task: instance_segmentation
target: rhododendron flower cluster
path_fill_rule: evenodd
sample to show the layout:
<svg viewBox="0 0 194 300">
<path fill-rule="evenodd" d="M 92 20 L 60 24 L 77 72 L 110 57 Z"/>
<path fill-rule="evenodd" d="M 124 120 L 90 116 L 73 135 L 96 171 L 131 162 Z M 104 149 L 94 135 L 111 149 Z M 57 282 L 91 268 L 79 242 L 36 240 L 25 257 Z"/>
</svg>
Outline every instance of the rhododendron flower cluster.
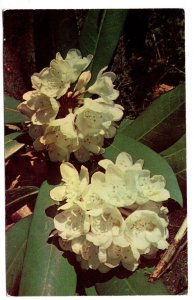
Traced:
<svg viewBox="0 0 194 300">
<path fill-rule="evenodd" d="M 47 150 L 51 161 L 68 161 L 72 152 L 78 160 L 82 162 L 89 160 L 92 154 L 99 154 L 103 153 L 104 138 L 113 138 L 116 133 L 116 122 L 122 119 L 123 113 L 123 106 L 113 103 L 119 97 L 119 91 L 115 89 L 113 83 L 117 76 L 112 72 L 105 72 L 107 67 L 103 68 L 99 73 L 94 83 L 90 85 L 91 75 L 91 71 L 84 71 L 89 65 L 93 56 L 82 57 L 80 51 L 76 49 L 72 49 L 68 51 L 65 59 L 57 52 L 56 58 L 50 62 L 50 66 L 45 68 L 39 73 L 33 74 L 31 78 L 33 90 L 26 93 L 22 96 L 25 101 L 18 106 L 19 111 L 26 115 L 30 118 L 31 122 L 29 133 L 34 140 L 34 147 L 36 151 Z"/>
<path fill-rule="evenodd" d="M 132 272 L 138 267 L 141 256 L 151 257 L 160 249 L 166 249 L 168 246 L 167 237 L 168 239 L 168 221 L 167 214 L 168 210 L 163 206 L 163 202 L 171 196 L 165 186 L 165 178 L 161 175 L 155 175 L 151 177 L 150 171 L 143 168 L 143 160 L 138 160 L 134 164 L 131 157 L 128 153 L 122 152 L 117 157 L 115 163 L 106 159 L 99 161 L 99 165 L 104 168 L 104 172 L 99 171 L 94 173 L 90 180 L 87 167 L 82 166 L 79 173 L 71 163 L 63 162 L 60 167 L 62 179 L 60 184 L 51 190 L 50 195 L 52 199 L 58 202 L 58 209 L 59 213 L 54 217 L 54 226 L 59 239 L 59 244 L 62 249 L 74 252 L 83 269 L 97 269 L 102 272 L 106 272 L 111 269 L 121 265 Z"/>
</svg>

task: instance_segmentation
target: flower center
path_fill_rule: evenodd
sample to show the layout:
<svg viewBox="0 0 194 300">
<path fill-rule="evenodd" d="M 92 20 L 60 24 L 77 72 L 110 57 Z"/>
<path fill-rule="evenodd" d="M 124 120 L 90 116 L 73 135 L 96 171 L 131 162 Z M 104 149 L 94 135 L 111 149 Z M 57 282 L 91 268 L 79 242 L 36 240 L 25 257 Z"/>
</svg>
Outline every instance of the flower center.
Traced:
<svg viewBox="0 0 194 300">
<path fill-rule="evenodd" d="M 79 91 L 73 92 L 71 92 L 71 91 L 67 93 L 60 98 L 58 100 L 60 104 L 60 106 L 58 114 L 56 118 L 63 118 L 69 114 L 69 112 L 71 112 L 77 107 L 79 107 L 83 105 L 83 93 L 77 92 Z"/>
</svg>

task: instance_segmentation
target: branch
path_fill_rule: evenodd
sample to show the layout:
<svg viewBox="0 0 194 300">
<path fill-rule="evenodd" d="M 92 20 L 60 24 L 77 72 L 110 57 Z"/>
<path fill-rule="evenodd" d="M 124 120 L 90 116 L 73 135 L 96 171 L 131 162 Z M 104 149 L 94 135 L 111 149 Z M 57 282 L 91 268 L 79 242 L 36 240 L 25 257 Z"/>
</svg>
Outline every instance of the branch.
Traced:
<svg viewBox="0 0 194 300">
<path fill-rule="evenodd" d="M 157 265 L 155 269 L 154 273 L 149 276 L 149 281 L 152 282 L 156 280 L 169 269 L 169 267 L 173 264 L 181 250 L 185 247 L 186 243 L 186 239 L 184 242 L 183 239 L 187 230 L 187 218 L 186 216 L 173 241 L 169 247 L 166 251 Z M 181 242 L 183 242 L 182 244 L 181 246 Z M 175 253 L 176 251 L 176 255 Z"/>
</svg>

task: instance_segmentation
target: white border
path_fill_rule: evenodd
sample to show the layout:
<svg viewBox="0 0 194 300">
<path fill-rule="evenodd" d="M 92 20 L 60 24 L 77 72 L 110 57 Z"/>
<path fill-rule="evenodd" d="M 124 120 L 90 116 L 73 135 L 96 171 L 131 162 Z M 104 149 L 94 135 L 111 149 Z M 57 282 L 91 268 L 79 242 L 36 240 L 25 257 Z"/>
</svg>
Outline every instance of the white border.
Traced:
<svg viewBox="0 0 194 300">
<path fill-rule="evenodd" d="M 193 228 L 194 210 L 193 212 L 194 204 L 194 176 L 193 172 L 194 166 L 193 155 L 194 151 L 193 147 L 194 143 L 194 135 L 193 131 L 194 127 L 193 121 L 194 117 L 194 56 L 194 12 L 192 0 L 165 0 L 161 1 L 151 0 L 119 0 L 114 2 L 105 0 L 101 1 L 84 1 L 72 0 L 68 1 L 62 0 L 47 1 L 33 0 L 1 0 L 0 6 L 1 10 L 12 9 L 70 9 L 105 8 L 181 8 L 185 9 L 186 21 L 186 95 L 187 103 L 186 101 L 187 111 L 187 153 L 188 175 L 188 205 L 189 227 L 189 296 L 182 296 L 181 299 L 193 297 L 194 295 L 194 284 L 192 283 L 194 276 L 194 260 L 193 255 L 194 251 L 193 244 L 193 238 L 194 232 Z M 5 255 L 4 226 L 5 215 L 4 214 L 4 202 L 2 201 L 4 197 L 1 197 L 0 202 L 0 207 L 1 215 L 0 219 L 1 237 L 1 248 L 0 263 L 3 273 L 5 269 Z M 4 134 L 2 129 L 3 119 L 3 114 L 1 110 L 0 115 L 0 125 L 2 146 L 0 147 L 2 162 L 2 167 L 0 167 L 0 178 L 4 179 L 3 143 L 3 136 Z M 3 70 L 2 55 L 2 13 L 0 19 L 0 39 L 1 43 L 0 52 L 0 69 Z M 1 278 L 1 286 L 0 293 L 1 299 L 5 299 L 6 296 L 4 291 L 5 283 L 5 279 L 3 275 Z M 1 79 L 0 84 L 0 94 L 2 99 L 3 84 Z M 1 183 L 1 196 L 4 195 L 4 182 Z M 169 296 L 153 296 L 159 299 L 163 299 Z M 136 300 L 141 296 L 135 296 Z M 2 72 L 0 72 L 1 78 L 2 80 Z M 25 299 L 27 297 L 21 297 L 21 299 Z M 59 297 L 51 297 L 54 299 Z"/>
<path fill-rule="evenodd" d="M 83 1 L 75 0 L 68 1 L 62 0 L 48 1 L 30 0 L 1 0 L 1 7 L 4 9 L 58 9 L 56 8 L 63 9 L 78 8 L 82 9 L 93 8 L 95 9 L 100 8 L 183 8 L 191 5 L 189 0 L 183 1 L 185 0 L 165 0 L 161 1 L 151 0 L 122 0 L 111 2 L 106 0 L 92 1 L 87 1 L 81 0 Z"/>
</svg>

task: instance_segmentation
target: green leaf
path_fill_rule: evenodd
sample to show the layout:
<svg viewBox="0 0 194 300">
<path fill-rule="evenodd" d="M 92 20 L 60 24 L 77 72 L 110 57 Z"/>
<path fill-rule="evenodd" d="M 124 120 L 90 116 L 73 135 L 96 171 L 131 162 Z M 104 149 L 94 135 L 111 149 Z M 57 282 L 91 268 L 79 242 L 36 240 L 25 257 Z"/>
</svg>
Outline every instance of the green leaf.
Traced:
<svg viewBox="0 0 194 300">
<path fill-rule="evenodd" d="M 166 187 L 169 191 L 172 199 L 176 200 L 181 206 L 183 201 L 181 192 L 178 184 L 177 179 L 172 169 L 165 159 L 160 155 L 149 148 L 143 144 L 127 136 L 123 132 L 118 134 L 117 134 L 115 138 L 113 143 L 105 150 L 104 157 L 110 159 L 114 161 L 120 152 L 124 151 L 129 153 L 132 157 L 134 162 L 139 159 L 144 159 L 144 168 L 149 169 L 153 175 L 159 175 L 159 174 L 164 176 L 166 180 Z"/>
<path fill-rule="evenodd" d="M 22 135 L 24 133 L 20 131 L 21 132 L 14 132 L 7 135 L 6 135 L 4 140 L 5 144 L 9 143 L 9 142 L 18 137 Z"/>
<path fill-rule="evenodd" d="M 39 190 L 39 188 L 35 186 L 23 186 L 25 187 L 20 187 L 9 190 L 6 191 L 6 208 L 9 208 L 14 205 L 17 204 L 25 199 L 30 196 L 38 194 Z"/>
<path fill-rule="evenodd" d="M 34 211 L 27 244 L 26 255 L 24 261 L 24 265 L 21 278 L 21 282 L 19 292 L 19 296 L 66 296 L 75 295 L 76 285 L 76 274 L 73 266 L 69 264 L 68 260 L 61 255 L 64 253 L 59 251 L 54 244 L 54 238 L 50 238 L 50 243 L 47 242 L 49 236 L 54 227 L 53 219 L 48 216 L 47 215 L 51 208 L 47 210 L 45 209 L 55 204 L 54 203 L 49 196 L 50 191 L 53 187 L 44 182 L 40 190 L 36 203 Z"/>
<path fill-rule="evenodd" d="M 99 9 L 89 10 L 84 26 L 81 32 L 79 41 L 80 45 L 80 49 L 83 55 L 93 54 L 94 58 L 89 67 L 92 73 L 92 79 L 90 83 L 94 82 L 99 70 L 106 66 L 110 63 L 122 32 L 123 28 L 128 12 L 128 10 L 124 9 L 109 9 L 105 10 Z"/>
<path fill-rule="evenodd" d="M 156 282 L 152 283 L 149 282 L 148 279 L 145 274 L 150 272 L 153 270 L 150 268 L 146 268 L 144 269 L 140 269 L 136 271 L 130 276 L 128 278 L 124 278 L 120 279 L 120 278 L 114 276 L 113 278 L 105 282 L 101 283 L 96 283 L 96 288 L 98 295 L 108 295 L 112 296 L 121 295 L 167 295 L 171 294 L 169 292 L 164 285 L 161 280 L 157 280 Z"/>
<path fill-rule="evenodd" d="M 21 274 L 26 247 L 28 235 L 29 228 L 31 223 L 32 216 L 30 216 L 23 219 L 18 222 L 6 232 L 6 286 L 7 292 L 9 295 L 16 296 L 18 292 L 21 275 Z"/>
<path fill-rule="evenodd" d="M 127 135 L 143 143 L 158 152 L 165 150 L 178 140 L 185 132 L 185 85 L 179 85 L 178 87 L 171 91 L 161 96 L 157 99 L 136 119 L 129 126 L 125 126 L 122 132 Z"/>
<path fill-rule="evenodd" d="M 12 133 L 5 136 L 5 141 L 4 139 L 5 145 L 5 159 L 9 158 L 12 155 L 26 145 L 22 143 L 20 143 L 15 140 L 13 140 L 24 133 L 22 132 L 14 132 L 16 133 Z"/>
<path fill-rule="evenodd" d="M 89 296 L 98 296 L 98 295 L 94 286 L 90 286 L 92 287 L 85 288 L 86 295 Z"/>
<path fill-rule="evenodd" d="M 175 173 L 177 177 L 179 184 L 184 192 L 185 188 L 186 190 L 186 134 L 184 134 L 178 141 L 169 148 L 162 152 L 161 154 L 168 162 L 171 166 Z"/>
<path fill-rule="evenodd" d="M 12 123 L 17 123 L 24 122 L 28 120 L 28 118 L 22 114 L 17 110 L 17 106 L 21 103 L 19 101 L 12 98 L 6 95 L 4 97 L 4 122 L 5 124 Z"/>
</svg>

